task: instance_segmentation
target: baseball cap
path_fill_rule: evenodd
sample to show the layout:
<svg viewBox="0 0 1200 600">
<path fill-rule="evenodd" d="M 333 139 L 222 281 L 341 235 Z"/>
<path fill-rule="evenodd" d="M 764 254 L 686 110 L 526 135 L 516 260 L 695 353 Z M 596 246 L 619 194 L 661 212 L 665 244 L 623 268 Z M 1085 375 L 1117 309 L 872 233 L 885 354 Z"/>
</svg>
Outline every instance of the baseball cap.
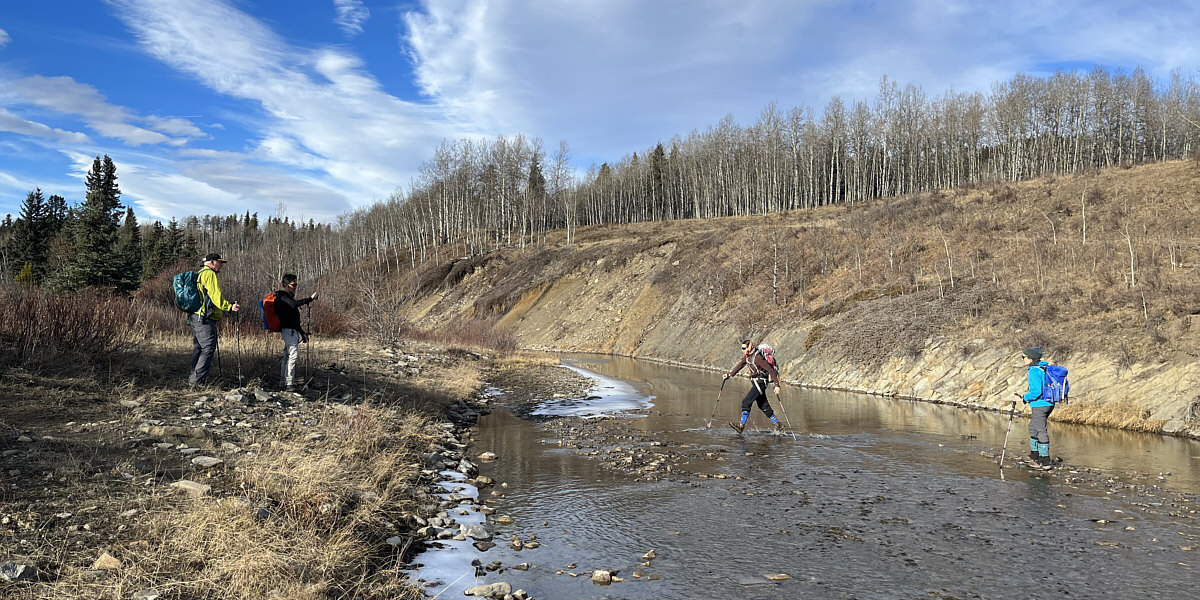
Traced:
<svg viewBox="0 0 1200 600">
<path fill-rule="evenodd" d="M 219 262 L 228 262 L 228 260 L 222 258 L 219 253 L 209 253 L 205 258 L 204 262 L 216 261 Z"/>
</svg>

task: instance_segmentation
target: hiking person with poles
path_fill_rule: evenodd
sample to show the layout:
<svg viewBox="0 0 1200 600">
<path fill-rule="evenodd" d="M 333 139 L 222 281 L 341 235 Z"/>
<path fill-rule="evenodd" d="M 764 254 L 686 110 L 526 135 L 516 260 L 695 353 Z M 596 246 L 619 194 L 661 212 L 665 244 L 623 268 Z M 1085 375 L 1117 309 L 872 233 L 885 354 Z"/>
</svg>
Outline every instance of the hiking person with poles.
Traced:
<svg viewBox="0 0 1200 600">
<path fill-rule="evenodd" d="M 732 428 L 740 434 L 744 429 L 751 411 L 752 405 L 756 403 L 760 409 L 773 423 L 775 431 L 782 431 L 782 425 L 774 413 L 769 403 L 766 393 L 768 381 L 774 384 L 774 393 L 778 397 L 780 387 L 778 371 L 750 339 L 746 339 L 741 342 L 742 357 L 738 364 L 728 373 L 723 376 L 723 382 L 729 378 L 734 376 L 744 367 L 749 367 L 749 375 L 753 386 L 742 402 L 741 420 L 739 424 L 729 423 Z"/>
<path fill-rule="evenodd" d="M 241 306 L 236 302 L 231 303 L 222 296 L 217 275 L 228 261 L 216 253 L 209 253 L 204 260 L 204 265 L 198 273 L 196 285 L 203 299 L 199 310 L 188 315 L 188 322 L 193 332 L 193 350 L 189 380 L 190 386 L 204 385 L 210 372 L 213 355 L 218 345 L 217 324 L 227 311 L 239 312 Z"/>
<path fill-rule="evenodd" d="M 281 368 L 279 386 L 289 392 L 298 391 L 294 381 L 295 368 L 299 358 L 298 344 L 308 342 L 309 333 L 302 328 L 299 307 L 308 304 L 317 299 L 318 293 L 314 292 L 308 297 L 296 300 L 295 295 L 298 284 L 298 277 L 291 273 L 283 275 L 281 282 L 282 288 L 275 295 L 274 310 L 279 321 L 280 329 L 284 343 L 284 352 Z"/>
<path fill-rule="evenodd" d="M 1050 470 L 1052 465 L 1049 447 L 1048 418 L 1055 406 L 1054 401 L 1045 398 L 1044 389 L 1047 383 L 1047 369 L 1049 362 L 1041 360 L 1043 351 L 1037 347 L 1029 347 L 1022 352 L 1023 365 L 1027 370 L 1027 390 L 1024 395 L 1014 392 L 1014 401 L 1018 399 L 1029 405 L 1031 410 L 1031 418 L 1028 428 L 1030 436 L 1030 455 L 1022 459 L 1030 466 L 1044 470 Z"/>
</svg>

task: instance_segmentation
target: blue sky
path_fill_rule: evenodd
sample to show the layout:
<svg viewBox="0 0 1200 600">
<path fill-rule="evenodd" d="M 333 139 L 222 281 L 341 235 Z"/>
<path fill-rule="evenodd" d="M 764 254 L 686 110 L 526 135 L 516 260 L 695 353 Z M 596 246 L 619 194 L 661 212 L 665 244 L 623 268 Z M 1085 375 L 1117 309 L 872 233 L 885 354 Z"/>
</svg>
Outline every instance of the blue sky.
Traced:
<svg viewBox="0 0 1200 600">
<path fill-rule="evenodd" d="M 800 105 L 820 111 L 834 95 L 848 101 L 873 97 L 884 74 L 901 85 L 916 84 L 933 97 L 949 90 L 985 92 L 1018 72 L 1045 74 L 1059 68 L 1143 69 L 1161 82 L 1176 68 L 1189 78 L 1200 75 L 1200 2 L 900 0 L 888 1 L 663 0 L 409 0 L 91 0 L 76 2 L 0 0 L 0 215 L 16 212 L 27 191 L 37 187 L 77 203 L 93 156 L 109 154 L 116 163 L 124 198 L 143 221 L 195 214 L 257 213 L 326 221 L 410 187 L 441 140 L 518 134 L 540 139 L 550 154 L 565 140 L 578 170 L 714 125 L 726 114 L 747 125 L 773 100 L 783 110 Z"/>
</svg>

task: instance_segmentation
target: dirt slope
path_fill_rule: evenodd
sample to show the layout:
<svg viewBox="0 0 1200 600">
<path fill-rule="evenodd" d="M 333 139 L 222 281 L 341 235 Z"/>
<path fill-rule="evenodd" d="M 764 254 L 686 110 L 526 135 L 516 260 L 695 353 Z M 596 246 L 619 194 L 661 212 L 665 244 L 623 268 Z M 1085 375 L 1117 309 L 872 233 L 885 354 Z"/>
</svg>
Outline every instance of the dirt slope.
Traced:
<svg viewBox="0 0 1200 600">
<path fill-rule="evenodd" d="M 1007 185 L 1003 184 L 777 215 L 596 227 L 578 231 L 571 244 L 556 236 L 544 247 L 498 250 L 483 256 L 459 257 L 429 264 L 400 278 L 401 311 L 416 327 L 448 327 L 472 319 L 491 319 L 531 348 L 611 353 L 721 369 L 733 364 L 740 339 L 753 336 L 777 347 L 785 379 L 791 383 L 916 398 L 974 408 L 1007 409 L 1011 392 L 1025 389 L 1017 353 L 1029 344 L 1045 347 L 1048 360 L 1071 368 L 1072 404 L 1055 412 L 1056 419 L 1193 436 L 1200 435 L 1200 331 L 1192 326 L 1200 307 L 1199 170 L 1195 162 L 1176 162 Z"/>
</svg>

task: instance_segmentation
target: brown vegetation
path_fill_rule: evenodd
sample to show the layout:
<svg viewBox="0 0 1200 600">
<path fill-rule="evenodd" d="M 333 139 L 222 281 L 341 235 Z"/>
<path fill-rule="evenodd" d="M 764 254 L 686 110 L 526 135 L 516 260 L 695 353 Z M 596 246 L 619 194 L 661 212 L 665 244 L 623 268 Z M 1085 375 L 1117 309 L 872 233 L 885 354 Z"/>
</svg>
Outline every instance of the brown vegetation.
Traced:
<svg viewBox="0 0 1200 600">
<path fill-rule="evenodd" d="M 713 330 L 734 337 L 799 332 L 806 355 L 854 369 L 878 370 L 891 359 L 913 359 L 934 340 L 946 340 L 957 348 L 1017 350 L 1030 345 L 1042 346 L 1053 360 L 1071 365 L 1073 356 L 1108 356 L 1122 370 L 1134 365 L 1189 361 L 1200 352 L 1200 339 L 1191 322 L 1200 309 L 1200 246 L 1195 233 L 1200 224 L 1193 200 L 1200 195 L 1200 175 L 1191 161 L 1177 161 L 1118 170 L 1094 171 L 1020 183 L 981 185 L 775 215 L 580 227 L 568 242 L 565 232 L 550 233 L 545 248 L 494 251 L 455 284 L 444 284 L 431 293 L 401 293 L 396 302 L 421 309 L 406 312 L 418 327 L 439 327 L 479 313 L 504 317 L 526 344 L 694 361 L 705 352 L 690 346 Z M 538 296 L 555 307 L 521 330 L 521 315 Z M 391 274 L 396 289 L 415 291 L 422 286 L 411 271 Z M 1098 424 L 1131 424 L 1127 418 L 1111 419 L 1097 415 L 1079 417 Z M 625 334 L 621 328 L 645 321 L 649 328 Z M 635 306 L 634 301 L 651 297 L 658 301 Z M 643 316 L 640 305 L 659 312 Z M 574 302 L 588 310 L 570 312 Z"/>
</svg>

